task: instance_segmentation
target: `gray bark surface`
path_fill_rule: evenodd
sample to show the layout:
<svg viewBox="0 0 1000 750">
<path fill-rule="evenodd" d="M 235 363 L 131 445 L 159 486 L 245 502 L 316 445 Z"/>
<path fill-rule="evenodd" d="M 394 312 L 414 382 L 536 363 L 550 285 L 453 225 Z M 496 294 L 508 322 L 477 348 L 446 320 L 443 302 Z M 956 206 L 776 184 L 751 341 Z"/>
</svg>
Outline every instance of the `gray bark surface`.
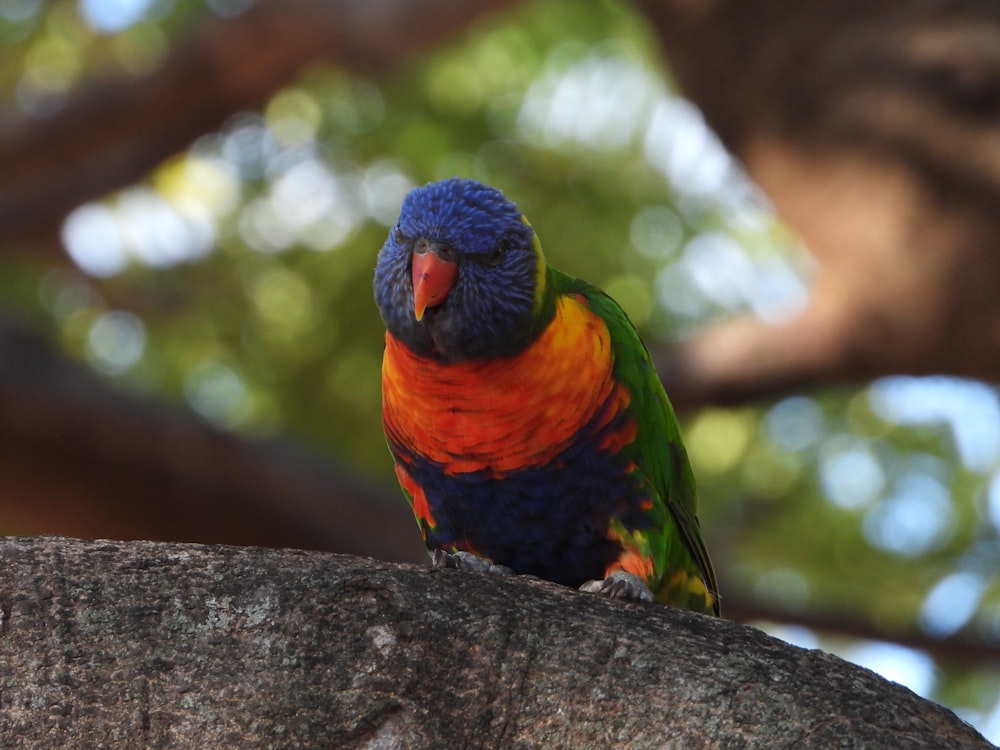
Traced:
<svg viewBox="0 0 1000 750">
<path fill-rule="evenodd" d="M 990 745 L 950 712 L 870 673 L 827 654 L 793 647 L 750 627 L 665 607 L 607 600 L 532 579 L 441 571 L 316 552 L 138 542 L 85 541 L 51 538 L 0 538 L 0 735 L 6 748 L 294 747 L 343 748 L 501 747 L 522 748 L 976 748 Z"/>
</svg>

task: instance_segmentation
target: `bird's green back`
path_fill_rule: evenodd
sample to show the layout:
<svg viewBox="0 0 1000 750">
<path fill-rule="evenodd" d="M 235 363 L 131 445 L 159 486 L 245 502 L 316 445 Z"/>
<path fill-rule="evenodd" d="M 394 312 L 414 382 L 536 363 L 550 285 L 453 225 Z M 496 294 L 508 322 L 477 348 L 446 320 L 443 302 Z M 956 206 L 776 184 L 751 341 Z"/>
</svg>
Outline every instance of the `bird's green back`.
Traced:
<svg viewBox="0 0 1000 750">
<path fill-rule="evenodd" d="M 688 608 L 718 613 L 718 588 L 714 571 L 703 540 L 696 512 L 696 486 L 675 414 L 657 374 L 648 351 L 625 312 L 612 298 L 596 287 L 549 267 L 548 280 L 554 294 L 578 294 L 586 298 L 592 311 L 603 320 L 609 331 L 614 355 L 614 378 L 628 388 L 631 396 L 630 410 L 636 422 L 636 438 L 623 449 L 648 484 L 653 501 L 650 528 L 644 535 L 654 561 L 658 565 L 660 578 L 652 587 L 658 600 Z"/>
</svg>

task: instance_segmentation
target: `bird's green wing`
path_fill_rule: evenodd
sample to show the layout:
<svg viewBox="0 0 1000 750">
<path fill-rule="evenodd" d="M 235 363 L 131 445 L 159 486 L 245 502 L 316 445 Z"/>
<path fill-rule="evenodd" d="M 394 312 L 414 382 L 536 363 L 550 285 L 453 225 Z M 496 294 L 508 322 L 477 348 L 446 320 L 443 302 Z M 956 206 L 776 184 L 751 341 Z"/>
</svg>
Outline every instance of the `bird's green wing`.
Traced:
<svg viewBox="0 0 1000 750">
<path fill-rule="evenodd" d="M 550 278 L 557 292 L 563 294 L 580 294 L 586 298 L 592 311 L 603 320 L 608 328 L 614 352 L 614 377 L 627 387 L 631 395 L 630 411 L 636 423 L 636 438 L 623 449 L 642 474 L 650 489 L 652 524 L 645 534 L 660 577 L 651 587 L 659 600 L 689 608 L 719 613 L 718 588 L 714 570 L 702 537 L 696 510 L 696 486 L 676 417 L 647 350 L 630 320 L 620 306 L 600 289 L 550 268 Z"/>
</svg>

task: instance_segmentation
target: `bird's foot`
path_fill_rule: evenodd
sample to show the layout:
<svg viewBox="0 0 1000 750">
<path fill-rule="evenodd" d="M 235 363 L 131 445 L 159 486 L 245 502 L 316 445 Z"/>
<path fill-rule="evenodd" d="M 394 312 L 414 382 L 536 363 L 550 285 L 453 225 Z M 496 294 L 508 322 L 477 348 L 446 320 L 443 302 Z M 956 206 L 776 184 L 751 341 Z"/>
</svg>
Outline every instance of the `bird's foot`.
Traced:
<svg viewBox="0 0 1000 750">
<path fill-rule="evenodd" d="M 512 575 L 513 571 L 508 567 L 496 564 L 487 559 L 465 551 L 460 551 L 452 553 L 441 549 L 432 551 L 432 568 L 437 569 L 451 568 L 470 572 L 487 573 L 505 575 Z"/>
<path fill-rule="evenodd" d="M 641 578 L 635 575 L 624 571 L 615 571 L 602 580 L 590 580 L 580 586 L 580 591 L 595 593 L 612 598 L 616 598 L 636 601 L 653 602 L 653 593 Z"/>
</svg>

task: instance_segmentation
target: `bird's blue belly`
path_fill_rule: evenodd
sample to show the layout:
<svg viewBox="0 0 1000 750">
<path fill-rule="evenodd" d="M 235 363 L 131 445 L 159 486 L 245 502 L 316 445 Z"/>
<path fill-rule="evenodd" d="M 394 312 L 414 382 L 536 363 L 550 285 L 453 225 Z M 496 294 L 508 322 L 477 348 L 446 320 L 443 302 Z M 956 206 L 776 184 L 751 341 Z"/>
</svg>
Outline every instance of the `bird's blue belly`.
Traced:
<svg viewBox="0 0 1000 750">
<path fill-rule="evenodd" d="M 606 568 L 621 555 L 620 543 L 607 536 L 611 519 L 618 518 L 627 529 L 646 528 L 649 520 L 639 508 L 644 497 L 637 476 L 629 471 L 625 459 L 586 446 L 569 448 L 543 466 L 522 469 L 497 479 L 484 472 L 448 475 L 441 467 L 418 463 L 407 468 L 423 489 L 436 526 L 426 530 L 429 549 L 464 550 L 484 556 L 521 574 L 529 574 L 574 587 L 588 580 L 604 578 Z"/>
</svg>

